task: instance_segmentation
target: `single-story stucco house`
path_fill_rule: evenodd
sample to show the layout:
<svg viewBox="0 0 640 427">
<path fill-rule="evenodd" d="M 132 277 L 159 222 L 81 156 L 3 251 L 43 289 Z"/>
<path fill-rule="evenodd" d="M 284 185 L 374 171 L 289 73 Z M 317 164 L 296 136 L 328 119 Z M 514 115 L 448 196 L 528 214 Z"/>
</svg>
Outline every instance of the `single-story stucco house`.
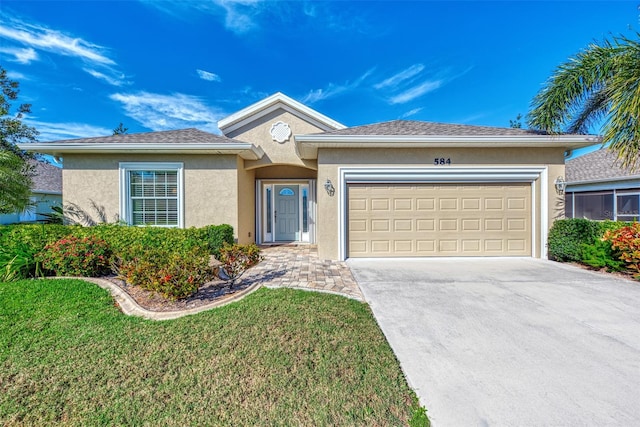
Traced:
<svg viewBox="0 0 640 427">
<path fill-rule="evenodd" d="M 600 142 L 597 137 L 585 135 L 550 136 L 526 130 L 399 120 L 350 128 L 278 92 L 219 121 L 220 136 L 194 129 L 120 135 L 21 145 L 21 148 L 64 158 L 64 201 L 87 207 L 91 201 L 130 224 L 187 227 L 226 223 L 233 226 L 239 243 L 309 242 L 317 244 L 320 258 L 342 260 L 349 257 L 506 256 L 546 257 L 547 231 L 555 219 L 564 216 L 564 198 L 555 191 L 555 181 L 565 173 L 564 159 L 566 151 Z"/>
<path fill-rule="evenodd" d="M 598 220 L 605 220 L 636 221 L 640 219 L 640 171 L 635 171 L 621 167 L 616 154 L 604 148 L 566 161 L 566 216 L 570 218 L 584 218 Z"/>
<path fill-rule="evenodd" d="M 33 183 L 31 199 L 32 206 L 24 211 L 7 214 L 0 214 L 0 224 L 31 223 L 41 221 L 45 219 L 44 215 L 52 213 L 52 206 L 62 206 L 62 169 L 44 161 L 38 160 L 28 160 L 33 168 L 34 176 L 32 177 Z"/>
</svg>

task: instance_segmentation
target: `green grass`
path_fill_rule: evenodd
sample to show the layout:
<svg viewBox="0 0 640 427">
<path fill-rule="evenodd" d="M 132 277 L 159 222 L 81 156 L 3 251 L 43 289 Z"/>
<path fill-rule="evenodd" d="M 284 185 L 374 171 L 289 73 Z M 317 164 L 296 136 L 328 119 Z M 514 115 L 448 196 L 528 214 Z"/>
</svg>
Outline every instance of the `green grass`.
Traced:
<svg viewBox="0 0 640 427">
<path fill-rule="evenodd" d="M 0 425 L 37 425 L 59 423 L 71 425 L 228 425 L 429 425 L 426 415 L 407 385 L 394 355 L 366 305 L 337 296 L 293 290 L 260 290 L 240 302 L 207 312 L 170 321 L 156 322 L 126 316 L 119 312 L 108 293 L 94 285 L 78 280 L 28 280 L 0 284 Z"/>
</svg>

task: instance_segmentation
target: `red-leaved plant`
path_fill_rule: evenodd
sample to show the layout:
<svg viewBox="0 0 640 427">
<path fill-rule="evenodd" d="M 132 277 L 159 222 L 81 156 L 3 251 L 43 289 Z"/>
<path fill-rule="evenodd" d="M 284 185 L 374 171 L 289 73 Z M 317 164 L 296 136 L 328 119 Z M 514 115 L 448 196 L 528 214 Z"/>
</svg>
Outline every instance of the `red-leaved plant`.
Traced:
<svg viewBox="0 0 640 427">
<path fill-rule="evenodd" d="M 246 244 L 248 245 L 236 244 L 232 245 L 225 243 L 220 251 L 219 261 L 224 265 L 221 266 L 222 274 L 227 277 L 220 277 L 228 280 L 232 287 L 243 273 L 249 268 L 259 263 L 263 258 L 260 252 L 260 248 L 254 244 Z"/>
<path fill-rule="evenodd" d="M 93 236 L 82 237 L 69 236 L 47 245 L 43 249 L 37 256 L 38 261 L 42 262 L 43 269 L 52 272 L 57 276 L 72 276 L 93 277 L 105 275 L 110 272 L 111 259 L 112 253 L 107 243 L 103 240 Z"/>
<path fill-rule="evenodd" d="M 636 279 L 640 279 L 640 222 L 634 222 L 633 224 L 614 230 L 610 230 L 605 233 L 603 239 L 611 243 L 612 248 L 620 252 L 619 258 L 626 263 L 626 267 L 633 272 Z"/>
<path fill-rule="evenodd" d="M 166 298 L 175 300 L 189 297 L 198 290 L 200 286 L 214 278 L 213 269 L 208 265 L 209 255 L 195 250 L 183 253 L 171 252 L 159 250 L 147 250 L 141 252 L 136 256 L 126 260 L 120 260 L 118 268 L 118 276 L 131 285 L 159 293 Z"/>
</svg>

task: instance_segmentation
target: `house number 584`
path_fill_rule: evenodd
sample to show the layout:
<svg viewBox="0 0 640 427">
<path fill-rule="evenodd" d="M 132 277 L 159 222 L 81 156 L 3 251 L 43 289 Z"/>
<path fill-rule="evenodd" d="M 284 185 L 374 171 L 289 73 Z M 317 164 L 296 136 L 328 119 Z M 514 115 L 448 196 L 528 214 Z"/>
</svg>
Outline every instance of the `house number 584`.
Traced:
<svg viewBox="0 0 640 427">
<path fill-rule="evenodd" d="M 434 158 L 434 165 L 450 165 L 451 163 L 451 159 L 449 158 Z"/>
</svg>

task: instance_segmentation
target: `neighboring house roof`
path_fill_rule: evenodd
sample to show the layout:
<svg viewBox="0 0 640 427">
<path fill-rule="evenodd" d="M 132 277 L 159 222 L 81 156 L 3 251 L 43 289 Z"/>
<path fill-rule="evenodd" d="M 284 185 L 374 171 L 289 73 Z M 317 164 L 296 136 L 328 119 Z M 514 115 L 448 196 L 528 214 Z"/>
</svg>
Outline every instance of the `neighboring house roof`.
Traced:
<svg viewBox="0 0 640 427">
<path fill-rule="evenodd" d="M 264 154 L 260 148 L 252 144 L 202 131 L 194 128 L 188 129 L 116 135 L 101 137 L 72 139 L 41 143 L 32 143 L 18 144 L 19 149 L 48 154 L 55 156 L 62 156 L 67 153 L 169 153 L 192 154 L 236 154 L 245 159 L 254 160 L 260 159 Z"/>
<path fill-rule="evenodd" d="M 217 123 L 219 128 L 225 135 L 243 126 L 248 123 L 266 115 L 278 109 L 282 109 L 294 115 L 312 123 L 321 129 L 325 130 L 344 129 L 344 125 L 279 92 L 276 93 L 229 116 L 222 119 Z"/>
<path fill-rule="evenodd" d="M 632 171 L 621 167 L 616 154 L 605 148 L 603 148 L 567 161 L 566 162 L 565 171 L 567 184 L 574 184 L 594 182 L 619 181 L 634 179 L 640 179 L 640 171 Z"/>
<path fill-rule="evenodd" d="M 29 162 L 34 168 L 34 176 L 32 177 L 33 183 L 33 192 L 38 193 L 62 194 L 62 169 L 44 161 L 30 160 Z"/>
<path fill-rule="evenodd" d="M 532 130 L 516 128 L 506 128 L 439 123 L 435 122 L 404 120 L 394 120 L 385 122 L 347 128 L 325 132 L 322 134 L 329 135 L 433 135 L 466 136 L 483 135 L 487 136 L 504 135 L 547 135 L 546 133 L 538 132 Z"/>
</svg>

